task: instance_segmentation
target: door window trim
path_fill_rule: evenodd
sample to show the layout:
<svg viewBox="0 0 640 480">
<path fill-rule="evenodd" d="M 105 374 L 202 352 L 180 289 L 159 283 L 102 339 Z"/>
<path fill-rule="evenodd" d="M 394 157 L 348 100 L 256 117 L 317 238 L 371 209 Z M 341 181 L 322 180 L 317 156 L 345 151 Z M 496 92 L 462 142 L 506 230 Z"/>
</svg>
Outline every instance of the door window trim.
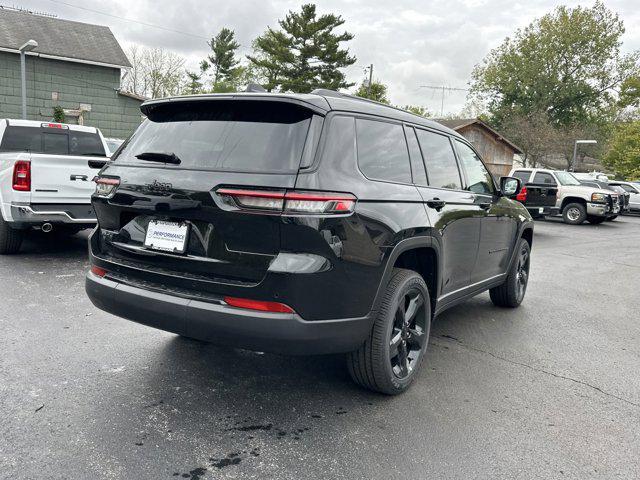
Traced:
<svg viewBox="0 0 640 480">
<path fill-rule="evenodd" d="M 461 172 L 464 172 L 465 182 L 465 187 L 464 191 L 477 195 L 494 198 L 498 196 L 498 189 L 493 175 L 487 167 L 484 161 L 477 151 L 466 139 L 455 137 L 455 139 L 452 138 L 452 142 L 458 141 L 463 144 L 469 147 L 473 151 L 484 167 L 489 175 L 491 179 L 493 186 L 493 194 L 470 192 L 469 187 L 467 173 L 464 167 L 460 158 L 460 155 L 457 149 L 456 145 L 454 150 L 456 154 Z"/>
<path fill-rule="evenodd" d="M 417 136 L 417 130 L 423 130 L 429 133 L 440 135 L 448 139 L 457 168 L 461 187 L 460 189 L 454 189 L 432 186 L 429 179 L 429 174 L 421 144 L 418 137 L 418 143 L 426 173 L 428 184 L 427 186 L 417 185 L 415 186 L 426 188 L 432 188 L 445 191 L 469 193 L 469 191 L 463 188 L 467 180 L 463 178 L 457 153 L 452 142 L 452 138 L 449 134 L 425 127 L 412 125 L 416 133 L 416 138 Z"/>
</svg>

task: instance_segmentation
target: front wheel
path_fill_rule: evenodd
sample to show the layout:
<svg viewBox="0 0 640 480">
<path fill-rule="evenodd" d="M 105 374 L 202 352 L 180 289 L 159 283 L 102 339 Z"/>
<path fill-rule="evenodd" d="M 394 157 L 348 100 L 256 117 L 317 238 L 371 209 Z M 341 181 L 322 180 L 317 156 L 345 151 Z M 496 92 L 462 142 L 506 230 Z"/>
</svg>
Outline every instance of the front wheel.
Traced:
<svg viewBox="0 0 640 480">
<path fill-rule="evenodd" d="M 523 238 L 519 240 L 517 248 L 517 255 L 509 271 L 507 278 L 503 284 L 497 287 L 490 289 L 490 297 L 495 306 L 514 308 L 519 306 L 524 298 L 527 288 L 530 269 L 530 244 Z"/>
<path fill-rule="evenodd" d="M 369 336 L 358 350 L 347 355 L 347 365 L 351 376 L 356 383 L 371 390 L 391 395 L 402 393 L 411 385 L 422 363 L 429 339 L 431 320 L 430 298 L 428 289 L 422 277 L 414 271 L 395 268 L 387 287 L 378 313 Z"/>
<path fill-rule="evenodd" d="M 576 225 L 582 224 L 587 218 L 587 214 L 585 206 L 579 203 L 568 203 L 564 208 L 562 214 L 564 222 L 569 224 Z"/>
<path fill-rule="evenodd" d="M 613 221 L 618 218 L 618 215 L 616 215 L 606 218 L 607 221 Z"/>
</svg>

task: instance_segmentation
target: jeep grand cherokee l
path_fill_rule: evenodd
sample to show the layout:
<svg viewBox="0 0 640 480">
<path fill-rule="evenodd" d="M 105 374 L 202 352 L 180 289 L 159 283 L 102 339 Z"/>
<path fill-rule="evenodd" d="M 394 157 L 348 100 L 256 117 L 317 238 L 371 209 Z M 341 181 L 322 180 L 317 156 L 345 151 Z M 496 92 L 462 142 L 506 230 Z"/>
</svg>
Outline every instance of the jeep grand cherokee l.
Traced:
<svg viewBox="0 0 640 480">
<path fill-rule="evenodd" d="M 194 96 L 147 101 L 140 109 L 147 118 L 97 177 L 93 203 L 99 225 L 90 238 L 91 268 L 86 281 L 86 292 L 97 307 L 130 320 L 192 338 L 249 349 L 290 354 L 347 353 L 348 369 L 357 384 L 392 395 L 404 391 L 414 379 L 427 348 L 432 318 L 447 308 L 488 289 L 496 306 L 515 307 L 522 301 L 527 285 L 533 221 L 523 206 L 507 197 L 518 193 L 520 180 L 505 177 L 498 188 L 472 146 L 456 132 L 407 112 L 322 89 L 311 94 L 243 94 Z"/>
</svg>

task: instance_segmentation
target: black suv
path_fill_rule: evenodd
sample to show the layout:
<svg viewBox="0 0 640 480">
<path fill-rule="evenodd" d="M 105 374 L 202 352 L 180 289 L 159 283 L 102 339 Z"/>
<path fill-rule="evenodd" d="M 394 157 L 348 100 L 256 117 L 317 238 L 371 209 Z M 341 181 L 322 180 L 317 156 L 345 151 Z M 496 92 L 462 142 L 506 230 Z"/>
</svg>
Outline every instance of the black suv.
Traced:
<svg viewBox="0 0 640 480">
<path fill-rule="evenodd" d="M 147 118 L 97 177 L 93 202 L 99 225 L 90 238 L 91 269 L 86 278 L 86 292 L 97 307 L 130 320 L 192 338 L 249 349 L 289 354 L 347 353 L 349 371 L 357 384 L 388 394 L 402 393 L 414 379 L 427 347 L 432 319 L 448 307 L 489 289 L 494 304 L 514 308 L 522 301 L 527 284 L 533 223 L 525 207 L 509 198 L 521 188 L 519 179 L 503 177 L 498 188 L 474 149 L 463 137 L 441 125 L 391 107 L 326 90 L 318 90 L 310 94 L 241 94 L 193 96 L 147 101 L 140 108 Z"/>
</svg>

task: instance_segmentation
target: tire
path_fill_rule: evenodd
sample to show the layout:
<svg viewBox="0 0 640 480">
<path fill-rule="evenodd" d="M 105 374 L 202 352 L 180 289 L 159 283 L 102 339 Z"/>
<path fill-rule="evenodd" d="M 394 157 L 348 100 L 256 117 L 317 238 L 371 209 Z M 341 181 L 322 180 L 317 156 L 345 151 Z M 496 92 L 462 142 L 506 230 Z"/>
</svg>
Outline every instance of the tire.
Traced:
<svg viewBox="0 0 640 480">
<path fill-rule="evenodd" d="M 611 217 L 607 217 L 606 220 L 607 221 L 613 221 L 618 218 L 618 215 L 615 215 Z"/>
<path fill-rule="evenodd" d="M 577 203 L 568 203 L 564 208 L 562 212 L 563 221 L 568 224 L 577 225 L 582 224 L 587 218 L 586 208 L 583 204 Z"/>
<path fill-rule="evenodd" d="M 390 395 L 396 395 L 405 391 L 413 382 L 421 366 L 428 344 L 431 322 L 431 308 L 429 291 L 422 277 L 415 271 L 395 268 L 389 281 L 369 336 L 359 350 L 347 354 L 347 366 L 352 379 L 362 387 L 378 392 Z M 408 313 L 409 321 L 404 321 Z"/>
<path fill-rule="evenodd" d="M 503 284 L 497 287 L 490 289 L 490 297 L 495 306 L 510 308 L 515 308 L 519 306 L 524 298 L 528 284 L 530 261 L 530 248 L 529 244 L 526 240 L 521 238 L 517 247 L 517 255 L 511 267 L 507 278 Z"/>
<path fill-rule="evenodd" d="M 605 217 L 592 216 L 588 216 L 587 219 L 589 223 L 597 225 L 602 223 L 606 220 L 610 220 L 609 218 Z"/>
<path fill-rule="evenodd" d="M 0 216 L 0 254 L 14 254 L 18 252 L 21 246 L 24 236 L 24 231 L 15 229 L 14 229 Z"/>
</svg>

